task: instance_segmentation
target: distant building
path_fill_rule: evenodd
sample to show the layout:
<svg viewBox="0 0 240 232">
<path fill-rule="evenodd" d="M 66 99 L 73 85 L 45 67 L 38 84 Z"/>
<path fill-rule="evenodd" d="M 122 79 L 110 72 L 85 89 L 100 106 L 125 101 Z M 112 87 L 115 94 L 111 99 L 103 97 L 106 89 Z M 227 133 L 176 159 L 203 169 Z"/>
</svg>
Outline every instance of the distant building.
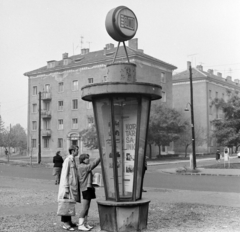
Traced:
<svg viewBox="0 0 240 232">
<path fill-rule="evenodd" d="M 112 62 L 117 48 L 112 44 L 107 44 L 103 50 L 91 52 L 87 49 L 82 49 L 81 54 L 69 57 L 67 53 L 64 53 L 60 61 L 52 60 L 47 62 L 47 66 L 23 74 L 29 78 L 28 85 L 28 150 L 33 154 L 37 154 L 38 148 L 38 134 L 39 116 L 38 112 L 39 106 L 39 92 L 41 92 L 41 144 L 42 155 L 53 155 L 58 149 L 66 153 L 68 148 L 71 144 L 79 145 L 81 152 L 85 151 L 79 132 L 88 127 L 93 123 L 93 113 L 92 104 L 81 99 L 81 88 L 86 85 L 102 82 L 107 82 L 106 65 Z M 134 39 L 129 41 L 127 49 L 130 61 L 137 64 L 137 82 L 144 82 L 155 83 L 162 86 L 162 99 L 155 102 L 156 105 L 162 103 L 172 107 L 172 71 L 177 67 L 145 54 L 142 49 L 138 49 L 138 39 Z M 120 47 L 115 62 L 127 62 L 126 55 L 123 47 Z"/>
<path fill-rule="evenodd" d="M 216 98 L 221 99 L 221 98 L 227 101 L 232 95 L 236 94 L 238 95 L 240 91 L 240 87 L 239 80 L 232 81 L 232 78 L 229 76 L 223 78 L 221 73 L 214 74 L 214 72 L 212 69 L 208 69 L 208 71 L 204 71 L 202 65 L 198 65 L 196 68 L 192 68 L 193 86 L 193 97 L 195 129 L 196 145 L 196 153 L 209 153 L 216 152 L 216 142 L 211 136 L 214 129 L 212 124 L 212 120 L 223 117 L 222 111 L 213 104 L 213 100 Z M 191 123 L 191 111 L 186 112 L 184 110 L 187 106 L 190 110 L 189 102 L 190 104 L 190 90 L 189 71 L 187 70 L 173 76 L 173 107 L 178 110 L 182 112 L 185 117 L 189 119 L 189 123 Z M 174 149 L 175 153 L 184 153 L 184 147 L 178 143 L 174 143 Z M 198 139 L 202 141 L 202 144 L 198 146 Z M 191 145 L 189 150 L 191 152 Z"/>
</svg>

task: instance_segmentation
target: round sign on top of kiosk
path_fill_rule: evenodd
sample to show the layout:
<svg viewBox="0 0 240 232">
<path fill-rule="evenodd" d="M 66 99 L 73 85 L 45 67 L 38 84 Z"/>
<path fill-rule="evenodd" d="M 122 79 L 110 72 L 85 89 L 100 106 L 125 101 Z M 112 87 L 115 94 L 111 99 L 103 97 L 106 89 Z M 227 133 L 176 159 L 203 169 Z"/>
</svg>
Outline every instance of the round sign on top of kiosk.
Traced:
<svg viewBox="0 0 240 232">
<path fill-rule="evenodd" d="M 113 39 L 117 41 L 122 42 L 132 39 L 135 35 L 138 27 L 138 24 L 137 19 L 133 11 L 128 8 L 124 6 L 120 6 L 118 7 L 113 9 L 108 12 L 105 23 L 106 29 L 108 33 Z"/>
</svg>

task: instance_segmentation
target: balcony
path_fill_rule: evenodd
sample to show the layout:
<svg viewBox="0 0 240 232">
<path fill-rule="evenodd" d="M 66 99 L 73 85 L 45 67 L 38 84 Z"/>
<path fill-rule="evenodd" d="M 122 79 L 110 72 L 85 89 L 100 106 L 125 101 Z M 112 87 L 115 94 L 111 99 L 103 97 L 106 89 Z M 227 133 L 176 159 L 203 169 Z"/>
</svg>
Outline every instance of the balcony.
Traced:
<svg viewBox="0 0 240 232">
<path fill-rule="evenodd" d="M 51 130 L 49 129 L 44 129 L 41 131 L 42 137 L 51 137 Z"/>
<path fill-rule="evenodd" d="M 43 119 L 46 118 L 51 118 L 51 112 L 48 110 L 41 110 L 41 116 Z"/>
<path fill-rule="evenodd" d="M 42 92 L 41 97 L 43 101 L 50 101 L 52 97 L 50 92 Z"/>
</svg>

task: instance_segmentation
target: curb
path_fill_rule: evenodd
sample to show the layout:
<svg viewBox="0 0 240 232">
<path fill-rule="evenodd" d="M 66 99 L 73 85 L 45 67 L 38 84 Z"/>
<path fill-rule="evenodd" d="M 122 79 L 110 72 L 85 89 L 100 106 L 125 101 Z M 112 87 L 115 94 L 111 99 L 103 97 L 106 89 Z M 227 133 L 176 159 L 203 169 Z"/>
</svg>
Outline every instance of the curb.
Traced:
<svg viewBox="0 0 240 232">
<path fill-rule="evenodd" d="M 186 173 L 170 172 L 160 170 L 160 172 L 165 173 L 179 175 L 192 175 L 207 176 L 219 176 L 234 177 L 240 177 L 240 175 L 224 174 L 218 174 L 202 173 Z"/>
</svg>

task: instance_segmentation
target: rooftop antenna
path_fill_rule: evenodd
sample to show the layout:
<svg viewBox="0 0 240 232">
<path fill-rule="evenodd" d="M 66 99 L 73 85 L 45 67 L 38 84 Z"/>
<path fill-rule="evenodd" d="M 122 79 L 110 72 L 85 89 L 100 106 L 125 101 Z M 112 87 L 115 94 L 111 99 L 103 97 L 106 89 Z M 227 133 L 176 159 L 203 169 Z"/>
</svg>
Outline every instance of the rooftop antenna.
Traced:
<svg viewBox="0 0 240 232">
<path fill-rule="evenodd" d="M 232 75 L 232 69 L 230 67 L 228 72 L 230 75 L 231 77 Z"/>
<path fill-rule="evenodd" d="M 81 46 L 80 47 L 81 51 L 80 49 L 80 55 L 81 53 L 83 42 L 84 37 L 83 36 L 79 37 L 81 38 L 80 43 Z"/>
<path fill-rule="evenodd" d="M 90 49 L 90 44 L 93 43 L 89 41 L 87 42 L 89 45 L 89 51 Z"/>
<path fill-rule="evenodd" d="M 191 54 L 187 55 L 187 57 L 191 57 L 191 61 L 193 64 L 194 60 L 193 60 L 195 57 L 195 67 L 196 65 L 196 55 L 198 55 L 196 52 L 195 54 Z"/>
</svg>

